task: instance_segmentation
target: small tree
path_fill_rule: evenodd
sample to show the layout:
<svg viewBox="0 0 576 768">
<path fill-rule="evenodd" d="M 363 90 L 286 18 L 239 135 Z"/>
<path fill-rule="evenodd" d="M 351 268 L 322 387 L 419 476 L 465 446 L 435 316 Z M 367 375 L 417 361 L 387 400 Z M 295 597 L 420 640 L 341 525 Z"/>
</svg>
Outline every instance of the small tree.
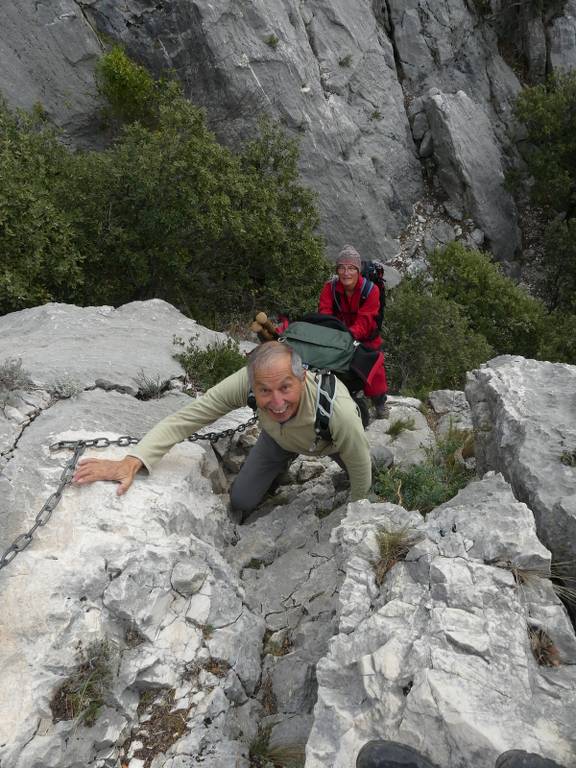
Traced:
<svg viewBox="0 0 576 768">
<path fill-rule="evenodd" d="M 564 220 L 557 218 L 550 223 L 546 229 L 544 242 L 546 267 L 539 291 L 548 305 L 551 309 L 576 313 L 576 219 Z"/>
<path fill-rule="evenodd" d="M 515 108 L 516 115 L 526 128 L 527 149 L 525 153 L 528 172 L 535 180 L 530 193 L 535 203 L 553 211 L 572 213 L 576 202 L 576 72 L 550 79 L 547 83 L 526 89 L 518 97 Z"/>
<path fill-rule="evenodd" d="M 406 278 L 398 288 L 391 292 L 386 311 L 384 342 L 387 370 L 392 388 L 407 393 L 421 395 L 438 388 L 463 388 L 466 371 L 473 369 L 490 358 L 493 350 L 484 337 L 471 329 L 466 315 L 455 302 L 434 294 L 421 278 Z"/>
<path fill-rule="evenodd" d="M 430 270 L 434 283 L 434 293 L 457 303 L 466 314 L 471 329 L 483 335 L 492 348 L 499 354 L 517 354 L 532 357 L 537 354 L 545 313 L 543 305 L 504 275 L 498 265 L 485 253 L 466 249 L 461 243 L 451 243 L 444 249 L 435 251 L 430 257 Z"/>
<path fill-rule="evenodd" d="M 82 258 L 75 241 L 71 218 L 67 211 L 60 206 L 53 190 L 61 177 L 68 175 L 70 166 L 68 153 L 58 144 L 54 135 L 37 116 L 11 115 L 4 102 L 0 102 L 0 314 L 53 300 L 69 300 L 74 298 L 82 282 Z"/>
</svg>

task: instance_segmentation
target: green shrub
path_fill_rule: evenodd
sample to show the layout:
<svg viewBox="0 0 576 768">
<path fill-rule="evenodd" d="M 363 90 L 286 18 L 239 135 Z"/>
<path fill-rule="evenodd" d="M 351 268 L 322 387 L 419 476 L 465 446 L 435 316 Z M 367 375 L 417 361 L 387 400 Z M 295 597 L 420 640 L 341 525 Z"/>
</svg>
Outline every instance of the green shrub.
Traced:
<svg viewBox="0 0 576 768">
<path fill-rule="evenodd" d="M 0 100 L 0 254 L 0 314 L 6 313 L 54 300 L 73 300 L 82 281 L 82 255 L 76 246 L 71 213 L 59 205 L 55 192 L 62 179 L 70 174 L 70 158 L 43 121 L 21 114 L 11 115 L 4 102 Z"/>
<path fill-rule="evenodd" d="M 565 220 L 557 218 L 548 224 L 545 232 L 544 247 L 545 270 L 542 281 L 538 288 L 540 294 L 552 310 L 558 310 L 576 314 L 576 223 L 575 219 Z"/>
<path fill-rule="evenodd" d="M 236 371 L 245 366 L 246 362 L 246 356 L 240 350 L 237 342 L 229 339 L 223 342 L 216 342 L 208 345 L 204 348 L 200 348 L 197 343 L 198 335 L 189 339 L 187 344 L 180 338 L 174 338 L 174 344 L 184 349 L 174 354 L 174 358 L 178 361 L 186 373 L 187 378 L 197 390 L 205 391 Z"/>
<path fill-rule="evenodd" d="M 157 297 L 165 299 L 201 321 L 208 319 L 223 328 L 231 317 L 245 316 L 256 307 L 301 312 L 314 306 L 328 267 L 317 231 L 318 219 L 314 195 L 298 183 L 298 147 L 273 126 L 262 124 L 259 134 L 237 155 L 219 144 L 206 126 L 203 112 L 187 101 L 177 83 L 154 80 L 117 48 L 102 58 L 98 71 L 99 90 L 110 100 L 113 114 L 126 122 L 114 144 L 104 151 L 69 153 L 38 120 L 16 118 L 0 107 L 0 248 L 3 256 L 0 272 L 0 313 L 51 300 L 114 305 Z"/>
<path fill-rule="evenodd" d="M 463 466 L 456 458 L 456 453 L 468 438 L 468 433 L 453 430 L 446 438 L 438 442 L 437 448 L 429 450 L 425 462 L 404 470 L 396 467 L 381 470 L 376 476 L 373 488 L 374 492 L 383 500 L 398 504 L 409 510 L 418 510 L 424 515 L 436 507 L 453 497 L 459 490 L 467 485 L 474 477 L 474 472 Z"/>
<path fill-rule="evenodd" d="M 525 155 L 528 173 L 534 180 L 531 190 L 532 199 L 537 204 L 558 212 L 573 210 L 576 203 L 576 72 L 549 79 L 547 83 L 525 89 L 519 94 L 515 107 L 516 116 L 525 125 L 527 148 Z"/>
<path fill-rule="evenodd" d="M 265 39 L 265 43 L 270 47 L 275 50 L 277 47 L 279 43 L 279 38 L 274 34 L 269 34 Z"/>
<path fill-rule="evenodd" d="M 386 367 L 392 390 L 422 396 L 435 389 L 463 387 L 466 371 L 477 367 L 492 356 L 492 349 L 484 337 L 472 330 L 463 311 L 455 302 L 433 294 L 422 278 L 406 278 L 399 287 L 391 291 L 387 305 L 384 332 L 384 348 L 386 352 Z"/>
<path fill-rule="evenodd" d="M 111 51 L 101 57 L 96 68 L 96 79 L 99 92 L 108 104 L 107 112 L 115 119 L 129 123 L 138 120 L 142 122 L 152 122 L 155 116 L 158 96 L 157 85 L 148 71 L 128 58 L 120 46 L 114 46 Z"/>
<path fill-rule="evenodd" d="M 483 335 L 495 352 L 501 354 L 517 354 L 533 358 L 537 353 L 545 316 L 545 309 L 541 302 L 529 295 L 501 272 L 500 266 L 491 261 L 488 255 L 479 251 L 469 250 L 459 243 L 451 243 L 444 249 L 435 251 L 429 258 L 431 275 L 434 281 L 434 293 L 457 303 L 465 312 L 472 330 Z"/>
<path fill-rule="evenodd" d="M 576 364 L 576 314 L 563 314 L 556 311 L 547 316 L 539 346 L 538 358 L 555 362 L 560 362 L 572 364 Z"/>
</svg>

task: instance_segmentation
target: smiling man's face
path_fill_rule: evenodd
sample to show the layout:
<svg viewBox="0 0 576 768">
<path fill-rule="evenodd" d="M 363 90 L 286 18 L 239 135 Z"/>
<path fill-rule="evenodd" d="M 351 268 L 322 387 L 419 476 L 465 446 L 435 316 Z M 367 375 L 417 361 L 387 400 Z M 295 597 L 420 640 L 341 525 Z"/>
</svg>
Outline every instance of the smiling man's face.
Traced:
<svg viewBox="0 0 576 768">
<path fill-rule="evenodd" d="M 291 357 L 287 354 L 272 360 L 268 366 L 254 372 L 254 385 L 253 390 L 258 407 L 269 415 L 275 422 L 284 423 L 294 416 L 297 412 L 304 387 L 305 372 L 301 379 L 294 375 L 291 368 Z"/>
</svg>

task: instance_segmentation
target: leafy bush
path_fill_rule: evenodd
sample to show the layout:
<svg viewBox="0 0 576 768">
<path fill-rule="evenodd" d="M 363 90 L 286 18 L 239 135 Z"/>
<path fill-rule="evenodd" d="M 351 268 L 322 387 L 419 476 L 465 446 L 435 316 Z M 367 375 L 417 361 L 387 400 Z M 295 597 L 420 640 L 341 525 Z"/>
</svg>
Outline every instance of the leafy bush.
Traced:
<svg viewBox="0 0 576 768">
<path fill-rule="evenodd" d="M 180 338 L 174 338 L 174 344 L 185 349 L 173 355 L 180 364 L 186 373 L 188 379 L 197 390 L 205 391 L 244 366 L 247 358 L 241 353 L 237 342 L 230 339 L 225 341 L 207 345 L 204 349 L 199 347 L 197 343 L 198 335 L 189 339 L 187 344 Z"/>
<path fill-rule="evenodd" d="M 387 305 L 384 332 L 384 348 L 386 352 L 386 366 L 391 389 L 422 396 L 434 389 L 463 387 L 466 371 L 473 369 L 490 358 L 493 350 L 484 337 L 472 330 L 463 310 L 454 302 L 433 294 L 422 278 L 406 278 L 390 295 Z"/>
<path fill-rule="evenodd" d="M 576 314 L 576 221 L 556 218 L 546 228 L 544 241 L 545 267 L 542 283 L 538 288 L 539 292 L 552 310 L 560 310 Z"/>
<path fill-rule="evenodd" d="M 537 353 L 545 315 L 545 309 L 541 302 L 529 295 L 510 279 L 503 275 L 499 266 L 490 260 L 488 255 L 479 251 L 466 249 L 462 244 L 454 242 L 430 255 L 430 272 L 434 282 L 434 293 L 457 303 L 465 312 L 472 330 L 483 335 L 494 351 L 500 354 L 516 354 L 532 357 Z"/>
<path fill-rule="evenodd" d="M 550 309 L 576 313 L 576 230 L 573 220 L 576 210 L 576 72 L 549 79 L 547 83 L 524 90 L 517 99 L 515 110 L 526 131 L 526 176 L 530 178 L 529 188 L 531 201 L 541 207 L 548 220 L 543 246 L 543 279 L 537 290 Z"/>
<path fill-rule="evenodd" d="M 137 120 L 149 124 L 154 118 L 155 108 L 158 97 L 158 86 L 145 68 L 130 60 L 120 46 L 114 46 L 111 51 L 101 58 L 96 67 L 96 79 L 99 92 L 109 105 L 107 111 L 112 118 L 123 122 L 133 122 Z"/>
<path fill-rule="evenodd" d="M 556 362 L 576 364 L 576 314 L 563 314 L 559 312 L 553 312 L 547 316 L 540 342 L 538 358 Z"/>
<path fill-rule="evenodd" d="M 4 102 L 0 100 L 0 252 L 2 256 L 0 268 L 0 314 L 10 312 L 56 299 L 67 301 L 73 299 L 82 281 L 82 256 L 76 245 L 70 212 L 58 205 L 52 191 L 71 170 L 68 155 L 42 121 L 35 117 L 10 114 Z"/>
<path fill-rule="evenodd" d="M 424 516 L 433 509 L 451 498 L 474 478 L 474 473 L 462 465 L 456 458 L 457 451 L 467 441 L 468 433 L 453 430 L 443 440 L 439 441 L 436 449 L 430 449 L 425 462 L 404 470 L 396 467 L 381 470 L 376 477 L 373 488 L 374 492 L 383 500 L 398 504 L 409 510 L 419 510 Z"/>
<path fill-rule="evenodd" d="M 573 210 L 576 203 L 576 72 L 549 79 L 547 83 L 523 90 L 519 95 L 515 107 L 516 116 L 525 126 L 527 143 L 526 160 L 529 174 L 535 179 L 530 195 L 535 203 L 557 212 Z"/>
<path fill-rule="evenodd" d="M 0 112 L 0 242 L 4 260 L 0 273 L 0 313 L 51 300 L 115 304 L 159 296 L 197 318 L 224 327 L 228 319 L 263 305 L 271 312 L 285 309 L 302 311 L 314 306 L 328 267 L 323 257 L 323 243 L 315 233 L 318 221 L 313 194 L 298 184 L 297 146 L 271 125 L 262 125 L 259 135 L 237 154 L 220 145 L 206 126 L 203 112 L 186 100 L 176 82 L 154 81 L 144 69 L 134 64 L 116 47 L 99 62 L 98 77 L 100 90 L 110 101 L 113 114 L 127 121 L 115 143 L 106 151 L 70 153 L 58 143 L 54 135 L 30 119 L 12 117 L 3 105 Z"/>
</svg>

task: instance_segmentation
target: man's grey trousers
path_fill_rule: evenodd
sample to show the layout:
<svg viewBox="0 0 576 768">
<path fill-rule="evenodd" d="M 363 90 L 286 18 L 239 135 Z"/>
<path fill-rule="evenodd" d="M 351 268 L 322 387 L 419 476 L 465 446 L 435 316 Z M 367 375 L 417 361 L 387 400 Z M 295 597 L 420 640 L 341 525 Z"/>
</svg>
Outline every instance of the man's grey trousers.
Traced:
<svg viewBox="0 0 576 768">
<path fill-rule="evenodd" d="M 258 505 L 274 481 L 288 466 L 291 461 L 296 458 L 298 454 L 285 450 L 274 441 L 263 429 L 256 443 L 250 452 L 231 488 L 230 499 L 232 509 L 237 512 L 248 513 Z M 338 454 L 333 454 L 329 457 L 334 459 L 341 467 L 345 468 Z"/>
</svg>

